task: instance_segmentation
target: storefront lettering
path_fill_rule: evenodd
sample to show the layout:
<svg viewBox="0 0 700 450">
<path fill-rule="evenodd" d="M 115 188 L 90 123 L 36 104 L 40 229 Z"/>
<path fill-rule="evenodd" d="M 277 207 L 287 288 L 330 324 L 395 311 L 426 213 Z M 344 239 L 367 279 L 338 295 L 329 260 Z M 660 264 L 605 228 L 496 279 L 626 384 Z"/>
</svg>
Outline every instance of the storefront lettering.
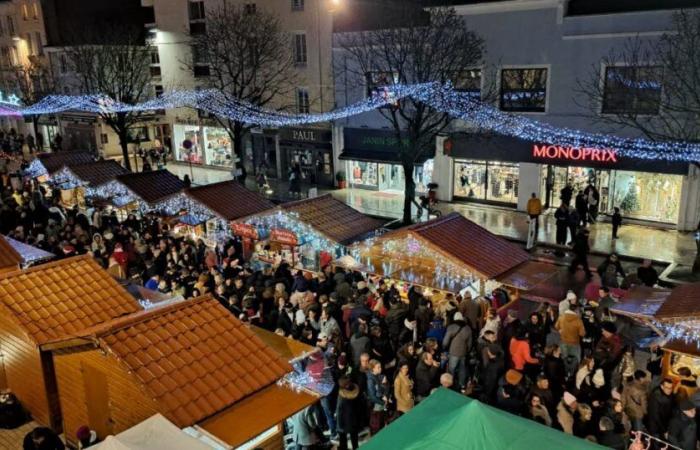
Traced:
<svg viewBox="0 0 700 450">
<path fill-rule="evenodd" d="M 391 147 L 397 147 L 401 146 L 404 147 L 408 146 L 408 139 L 402 139 L 399 141 L 396 137 L 374 136 L 367 136 L 362 138 L 362 142 L 363 146 Z"/>
<path fill-rule="evenodd" d="M 270 236 L 270 241 L 278 243 L 283 245 L 294 246 L 298 245 L 298 240 L 296 234 L 288 230 L 280 229 L 272 229 Z"/>
<path fill-rule="evenodd" d="M 548 145 L 541 145 L 533 144 L 533 156 L 540 158 L 577 160 L 584 161 L 593 161 L 618 163 L 616 150 L 612 149 L 601 149 L 584 147 L 580 148 L 579 147 Z"/>
<path fill-rule="evenodd" d="M 231 228 L 234 234 L 241 237 L 255 240 L 259 238 L 257 230 L 253 225 L 242 223 L 236 223 L 231 223 Z"/>
<path fill-rule="evenodd" d="M 294 140 L 303 141 L 316 141 L 316 139 L 315 132 L 310 130 L 292 130 L 292 135 Z"/>
</svg>

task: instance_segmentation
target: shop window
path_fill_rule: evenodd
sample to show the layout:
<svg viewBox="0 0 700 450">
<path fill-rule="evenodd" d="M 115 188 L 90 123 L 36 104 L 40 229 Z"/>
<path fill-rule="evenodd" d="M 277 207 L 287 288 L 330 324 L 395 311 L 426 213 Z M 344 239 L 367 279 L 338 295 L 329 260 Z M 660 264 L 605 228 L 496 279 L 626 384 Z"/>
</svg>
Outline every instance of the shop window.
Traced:
<svg viewBox="0 0 700 450">
<path fill-rule="evenodd" d="M 304 9 L 304 0 L 291 0 L 291 7 L 292 11 L 303 11 Z"/>
<path fill-rule="evenodd" d="M 224 128 L 212 127 L 204 127 L 205 160 L 207 164 L 219 166 L 231 167 L 233 163 L 232 156 L 232 144 L 230 136 Z"/>
<path fill-rule="evenodd" d="M 500 109 L 504 111 L 523 112 L 545 112 L 546 106 L 547 72 L 546 68 L 534 68 L 532 69 L 504 69 L 501 71 L 500 98 Z"/>
<path fill-rule="evenodd" d="M 605 68 L 604 88 L 602 110 L 602 114 L 634 114 L 653 115 L 658 114 L 660 105 L 662 84 L 661 82 L 662 68 L 657 66 L 635 67 L 627 67 L 611 66 Z"/>
<path fill-rule="evenodd" d="M 470 70 L 465 70 L 454 73 L 450 80 L 452 83 L 453 87 L 456 91 L 465 93 L 470 97 L 477 99 L 481 99 L 481 92 L 482 74 L 480 69 L 474 69 Z"/>
<path fill-rule="evenodd" d="M 294 36 L 294 60 L 295 64 L 300 65 L 305 65 L 307 62 L 307 54 L 306 33 L 295 33 Z"/>
<path fill-rule="evenodd" d="M 454 195 L 468 200 L 493 202 L 509 204 L 517 204 L 518 194 L 519 170 L 518 164 L 486 161 L 465 160 L 467 161 L 455 161 Z"/>
<path fill-rule="evenodd" d="M 352 185 L 376 188 L 378 187 L 378 164 L 371 162 L 356 161 L 346 161 L 346 173 L 350 184 Z"/>
<path fill-rule="evenodd" d="M 393 93 L 389 91 L 388 87 L 399 83 L 399 74 L 395 71 L 374 71 L 366 73 L 367 98 L 371 98 L 377 96 L 389 100 L 393 99 Z"/>
<path fill-rule="evenodd" d="M 623 216 L 632 218 L 669 223 L 677 223 L 680 205 L 683 176 L 675 175 L 641 172 L 615 171 L 613 177 L 613 196 L 612 205 L 620 208 Z"/>
<path fill-rule="evenodd" d="M 297 112 L 301 114 L 308 114 L 310 111 L 309 94 L 307 88 L 298 88 L 296 94 Z"/>
</svg>

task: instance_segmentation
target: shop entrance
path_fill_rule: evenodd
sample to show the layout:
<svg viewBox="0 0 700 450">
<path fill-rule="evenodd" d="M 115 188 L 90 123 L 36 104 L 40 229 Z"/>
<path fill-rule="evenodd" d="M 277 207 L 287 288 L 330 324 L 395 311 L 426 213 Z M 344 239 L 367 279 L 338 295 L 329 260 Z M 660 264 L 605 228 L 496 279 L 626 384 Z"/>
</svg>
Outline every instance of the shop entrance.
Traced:
<svg viewBox="0 0 700 450">
<path fill-rule="evenodd" d="M 454 196 L 463 199 L 470 201 L 513 205 L 517 205 L 518 194 L 519 168 L 517 163 L 511 163 L 492 161 L 470 160 L 456 160 L 454 174 Z"/>
<path fill-rule="evenodd" d="M 404 180 L 403 169 L 401 166 L 394 164 L 378 164 L 379 180 L 379 190 L 390 190 L 403 192 L 404 188 Z"/>
<path fill-rule="evenodd" d="M 611 171 L 584 167 L 562 167 L 550 165 L 543 167 L 542 182 L 542 197 L 545 203 L 545 206 L 554 208 L 558 206 L 560 202 L 560 192 L 569 182 L 573 189 L 573 198 L 581 190 L 585 190 L 587 186 L 591 185 L 595 187 L 600 194 L 599 209 L 599 213 L 606 213 L 609 208 L 609 191 Z"/>
</svg>

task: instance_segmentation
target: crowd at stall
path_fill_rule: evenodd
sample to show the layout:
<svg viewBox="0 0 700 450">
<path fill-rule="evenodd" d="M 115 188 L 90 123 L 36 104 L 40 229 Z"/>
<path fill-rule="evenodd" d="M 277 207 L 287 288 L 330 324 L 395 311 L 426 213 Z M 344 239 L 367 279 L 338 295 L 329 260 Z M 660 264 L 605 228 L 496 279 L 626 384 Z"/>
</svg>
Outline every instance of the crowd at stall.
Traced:
<svg viewBox="0 0 700 450">
<path fill-rule="evenodd" d="M 604 283 L 593 302 L 572 291 L 557 306 L 545 304 L 524 318 L 515 310 L 496 310 L 503 303 L 496 298 L 449 294 L 434 305 L 431 290 L 413 286 L 405 292 L 387 280 L 327 266 L 318 273 L 296 270 L 285 262 L 252 269 L 244 257 L 241 242 L 234 237 L 216 247 L 170 234 L 170 227 L 155 214 L 129 215 L 121 222 L 115 213 L 95 206 L 84 210 L 60 206 L 60 195 L 26 179 L 20 187 L 4 172 L 0 177 L 0 233 L 63 257 L 90 253 L 113 277 L 170 295 L 188 298 L 208 292 L 240 319 L 319 348 L 333 374 L 334 390 L 317 405 L 297 413 L 291 420 L 296 448 L 317 448 L 338 440 L 339 448 L 358 447 L 359 435 L 367 429 L 373 435 L 397 417 L 408 412 L 440 386 L 463 393 L 500 409 L 616 449 L 626 449 L 635 430 L 643 430 L 684 450 L 697 448 L 696 407 L 700 406 L 700 394 L 661 376 L 661 351 L 653 347 L 650 359 L 641 365 L 634 344 L 617 330 L 616 320 L 609 310 L 616 300 L 609 290 L 616 285 L 622 267 L 613 257 L 600 269 Z M 645 263 L 637 274 L 646 283 L 655 282 L 654 269 Z"/>
</svg>

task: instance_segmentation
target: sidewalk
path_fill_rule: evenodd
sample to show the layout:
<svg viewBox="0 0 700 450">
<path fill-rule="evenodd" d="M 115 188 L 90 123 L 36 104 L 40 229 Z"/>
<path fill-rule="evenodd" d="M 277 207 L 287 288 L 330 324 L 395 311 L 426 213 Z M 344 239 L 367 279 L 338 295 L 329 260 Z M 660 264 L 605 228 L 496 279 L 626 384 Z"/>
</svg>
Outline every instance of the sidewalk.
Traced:
<svg viewBox="0 0 700 450">
<path fill-rule="evenodd" d="M 633 224 L 623 225 L 618 232 L 619 238 L 613 242 L 610 223 L 597 223 L 589 227 L 590 231 L 592 252 L 604 254 L 616 252 L 623 256 L 635 258 L 647 258 L 659 262 L 692 265 L 696 249 L 693 234 Z M 528 226 L 526 214 L 512 209 L 468 203 L 441 203 L 437 206 L 444 214 L 456 211 L 494 233 L 510 239 L 525 242 Z M 337 198 L 365 214 L 392 219 L 397 219 L 402 216 L 403 196 L 401 192 L 391 193 L 354 189 L 332 190 L 319 189 L 318 195 L 330 192 Z M 230 171 L 226 169 L 214 169 L 193 166 L 192 171 L 194 184 L 207 184 L 231 179 Z M 550 245 L 555 245 L 555 223 L 551 213 L 541 217 L 538 241 Z M 280 202 L 297 199 L 289 195 L 287 183 L 270 180 L 272 190 L 271 199 Z M 188 165 L 180 163 L 169 163 L 167 169 L 181 177 L 191 172 Z M 245 182 L 249 189 L 257 189 L 253 177 L 249 176 Z"/>
</svg>

